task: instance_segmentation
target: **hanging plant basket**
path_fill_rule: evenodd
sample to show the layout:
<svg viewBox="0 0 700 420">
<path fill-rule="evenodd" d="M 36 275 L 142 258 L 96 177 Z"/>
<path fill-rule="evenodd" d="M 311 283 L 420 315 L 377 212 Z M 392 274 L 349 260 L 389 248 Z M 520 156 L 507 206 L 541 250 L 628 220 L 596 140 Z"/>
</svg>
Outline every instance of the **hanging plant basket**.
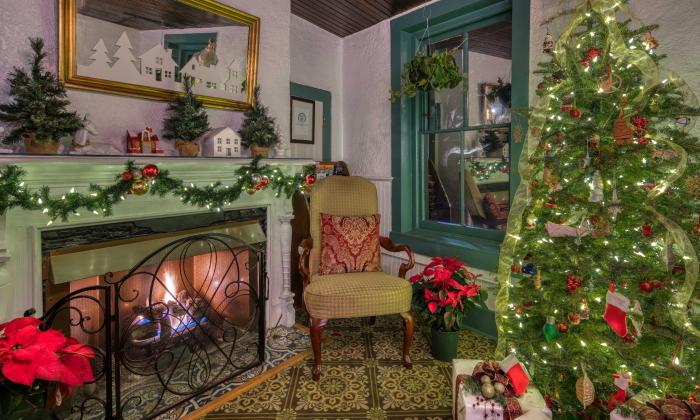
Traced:
<svg viewBox="0 0 700 420">
<path fill-rule="evenodd" d="M 420 90 L 424 92 L 455 88 L 467 80 L 467 74 L 461 72 L 453 56 L 457 49 L 447 49 L 433 52 L 431 55 L 427 55 L 421 51 L 417 52 L 413 59 L 409 62 L 405 64 L 401 77 L 402 82 L 399 90 L 391 92 L 391 100 L 394 101 L 405 95 L 410 98 L 415 97 Z M 467 83 L 462 84 L 466 89 Z"/>
</svg>

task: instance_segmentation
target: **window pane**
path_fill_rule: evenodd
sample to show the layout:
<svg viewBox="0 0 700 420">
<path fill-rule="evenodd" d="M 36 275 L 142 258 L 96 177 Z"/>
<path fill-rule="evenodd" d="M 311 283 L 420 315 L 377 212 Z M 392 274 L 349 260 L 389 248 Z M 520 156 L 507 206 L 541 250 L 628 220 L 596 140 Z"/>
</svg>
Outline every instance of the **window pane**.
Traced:
<svg viewBox="0 0 700 420">
<path fill-rule="evenodd" d="M 464 89 L 461 84 L 453 89 L 444 89 L 429 92 L 428 111 L 428 124 L 429 130 L 437 130 L 463 127 L 464 123 Z M 460 35 L 446 40 L 431 44 L 429 50 L 430 52 L 458 48 L 452 55 L 458 68 L 463 72 L 463 36 Z"/>
<path fill-rule="evenodd" d="M 468 103 L 468 120 L 470 126 L 510 123 L 510 102 L 512 31 L 511 21 L 505 21 L 483 28 L 468 33 L 468 58 L 469 80 Z"/>
<path fill-rule="evenodd" d="M 467 226 L 504 230 L 509 209 L 509 128 L 498 128 L 497 129 L 472 131 L 466 132 L 464 138 L 464 219 Z"/>
<path fill-rule="evenodd" d="M 427 182 L 427 220 L 456 224 L 460 224 L 460 206 L 461 202 L 460 189 L 460 160 L 463 132 L 455 132 L 451 133 L 425 135 L 428 144 L 427 151 L 427 166 L 426 170 Z"/>
</svg>

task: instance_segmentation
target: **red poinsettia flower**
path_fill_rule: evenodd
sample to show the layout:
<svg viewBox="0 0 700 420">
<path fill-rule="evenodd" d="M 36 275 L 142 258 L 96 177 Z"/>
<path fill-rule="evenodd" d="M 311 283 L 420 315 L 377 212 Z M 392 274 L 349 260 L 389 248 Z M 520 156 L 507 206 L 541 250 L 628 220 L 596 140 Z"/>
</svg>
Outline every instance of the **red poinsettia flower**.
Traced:
<svg viewBox="0 0 700 420">
<path fill-rule="evenodd" d="M 72 387 L 94 380 L 91 367 L 88 359 L 94 357 L 94 352 L 88 347 L 79 343 L 74 339 L 65 337 L 61 332 L 51 329 L 43 331 L 39 329 L 40 321 L 34 318 L 17 318 L 7 323 L 0 325 L 0 374 L 0 378 L 4 378 L 14 383 L 31 386 L 36 379 L 57 383 Z"/>
</svg>

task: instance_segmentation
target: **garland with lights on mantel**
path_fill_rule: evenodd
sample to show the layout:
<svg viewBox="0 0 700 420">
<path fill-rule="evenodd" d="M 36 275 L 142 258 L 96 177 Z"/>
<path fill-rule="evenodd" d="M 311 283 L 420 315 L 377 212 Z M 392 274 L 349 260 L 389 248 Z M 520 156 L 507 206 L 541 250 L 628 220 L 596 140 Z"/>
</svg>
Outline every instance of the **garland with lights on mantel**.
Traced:
<svg viewBox="0 0 700 420">
<path fill-rule="evenodd" d="M 67 221 L 69 216 L 80 216 L 79 210 L 84 209 L 98 215 L 111 216 L 114 205 L 126 200 L 129 195 L 139 196 L 148 193 L 162 197 L 169 194 L 178 197 L 185 204 L 207 208 L 217 212 L 238 199 L 243 192 L 252 195 L 261 190 L 272 190 L 278 198 L 283 192 L 289 199 L 296 191 L 305 189 L 315 182 L 315 167 L 311 165 L 305 167 L 303 172 L 290 175 L 268 165 L 260 165 L 260 158 L 256 157 L 249 165 L 242 166 L 235 171 L 236 180 L 230 185 L 217 181 L 206 186 L 198 186 L 170 176 L 167 170 L 161 170 L 154 164 L 138 166 L 132 161 L 127 161 L 124 172 L 115 177 L 115 183 L 105 186 L 91 184 L 87 193 L 77 192 L 74 188 L 58 197 L 46 185 L 35 191 L 26 187 L 23 178 L 25 171 L 16 165 L 10 165 L 0 170 L 0 214 L 4 214 L 6 210 L 17 207 L 27 210 L 41 210 L 49 219 L 48 226 L 58 219 Z"/>
</svg>

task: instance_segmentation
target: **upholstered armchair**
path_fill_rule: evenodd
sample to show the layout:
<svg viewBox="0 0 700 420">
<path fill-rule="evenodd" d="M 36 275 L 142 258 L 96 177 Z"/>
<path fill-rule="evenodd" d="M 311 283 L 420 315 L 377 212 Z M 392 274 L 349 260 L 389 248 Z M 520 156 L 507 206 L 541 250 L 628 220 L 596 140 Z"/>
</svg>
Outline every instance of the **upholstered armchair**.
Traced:
<svg viewBox="0 0 700 420">
<path fill-rule="evenodd" d="M 404 277 L 414 265 L 414 257 L 411 249 L 404 245 L 396 245 L 387 237 L 379 237 L 381 247 L 391 252 L 406 252 L 409 260 L 401 265 L 397 276 L 380 271 L 321 275 L 319 271 L 321 254 L 321 214 L 340 216 L 366 216 L 378 213 L 377 193 L 374 184 L 360 177 L 331 176 L 316 183 L 310 193 L 310 229 L 311 237 L 303 241 L 301 245 L 303 250 L 299 263 L 299 268 L 303 278 L 303 302 L 310 318 L 310 332 L 314 356 L 313 380 L 319 380 L 321 363 L 321 340 L 323 330 L 329 319 L 342 318 L 369 317 L 372 324 L 376 316 L 391 314 L 400 314 L 403 322 L 403 363 L 406 368 L 412 368 L 410 353 L 414 329 L 414 318 L 411 310 L 412 286 Z"/>
</svg>

